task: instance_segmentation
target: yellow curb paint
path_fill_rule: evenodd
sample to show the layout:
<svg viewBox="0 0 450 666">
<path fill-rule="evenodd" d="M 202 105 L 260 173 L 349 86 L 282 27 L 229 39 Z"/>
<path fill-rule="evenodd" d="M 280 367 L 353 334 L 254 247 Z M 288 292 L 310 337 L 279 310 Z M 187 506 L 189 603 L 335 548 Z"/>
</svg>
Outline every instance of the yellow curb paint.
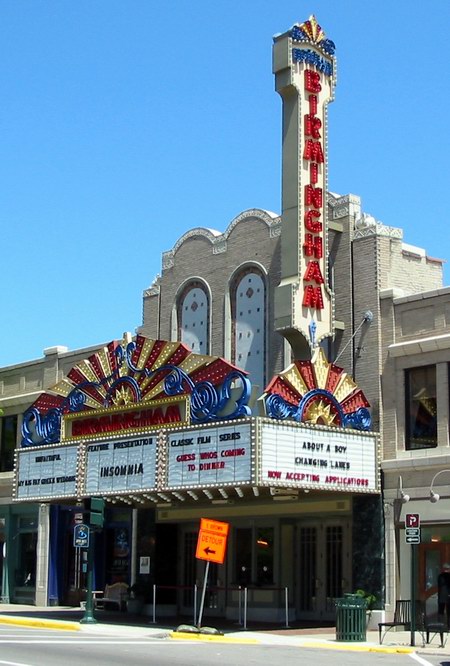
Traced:
<svg viewBox="0 0 450 666">
<path fill-rule="evenodd" d="M 415 650 L 411 648 L 401 647 L 384 647 L 386 648 L 378 647 L 371 647 L 369 651 L 372 652 L 394 653 L 409 654 L 415 652 Z"/>
<path fill-rule="evenodd" d="M 12 617 L 0 616 L 0 623 L 3 624 L 23 626 L 52 629 L 71 631 L 80 631 L 81 627 L 78 624 L 69 622 L 57 621 L 41 619 L 34 619 L 23 617 Z"/>
<path fill-rule="evenodd" d="M 415 651 L 411 648 L 395 647 L 382 647 L 367 645 L 353 645 L 346 643 L 345 644 L 329 643 L 306 641 L 299 644 L 299 647 L 317 648 L 326 649 L 351 651 L 362 652 L 398 653 L 411 653 Z"/>
<path fill-rule="evenodd" d="M 225 636 L 216 635 L 212 634 L 207 634 L 184 632 L 171 632 L 169 635 L 170 638 L 176 639 L 191 640 L 195 640 L 217 642 L 229 643 L 244 644 L 257 644 L 260 642 L 256 639 L 242 638 L 233 638 Z"/>
</svg>

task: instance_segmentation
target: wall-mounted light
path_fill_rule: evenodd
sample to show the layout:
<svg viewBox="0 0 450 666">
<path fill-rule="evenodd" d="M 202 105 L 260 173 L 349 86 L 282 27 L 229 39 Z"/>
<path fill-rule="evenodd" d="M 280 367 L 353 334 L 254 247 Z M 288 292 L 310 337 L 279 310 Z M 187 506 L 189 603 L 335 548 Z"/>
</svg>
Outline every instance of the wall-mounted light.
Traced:
<svg viewBox="0 0 450 666">
<path fill-rule="evenodd" d="M 402 478 L 403 477 L 399 476 L 398 483 L 398 493 L 400 496 L 400 501 L 404 504 L 410 501 L 410 495 L 409 495 L 403 491 Z"/>
<path fill-rule="evenodd" d="M 430 486 L 430 494 L 429 501 L 433 503 L 437 503 L 440 499 L 440 495 L 439 494 L 434 492 L 433 489 L 433 485 L 435 481 L 438 476 L 444 473 L 450 473 L 450 469 L 444 469 L 437 472 L 432 479 Z"/>
</svg>

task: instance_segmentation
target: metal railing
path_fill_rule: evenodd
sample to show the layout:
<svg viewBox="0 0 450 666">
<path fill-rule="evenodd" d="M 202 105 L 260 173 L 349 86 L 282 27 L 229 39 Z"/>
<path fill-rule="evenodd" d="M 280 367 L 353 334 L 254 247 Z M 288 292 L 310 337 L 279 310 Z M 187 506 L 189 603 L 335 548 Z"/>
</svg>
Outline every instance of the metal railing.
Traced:
<svg viewBox="0 0 450 666">
<path fill-rule="evenodd" d="M 210 605 L 211 601 L 207 602 L 207 607 L 211 608 L 215 608 L 217 603 L 217 595 L 221 592 L 226 594 L 229 592 L 238 592 L 238 602 L 237 607 L 238 615 L 238 619 L 237 623 L 246 631 L 248 624 L 249 606 L 255 608 L 259 607 L 254 605 L 249 605 L 249 592 L 256 591 L 262 591 L 281 592 L 283 597 L 284 611 L 284 618 L 283 627 L 289 628 L 289 587 L 272 587 L 244 586 L 232 587 L 212 586 L 208 588 L 209 599 L 216 599 L 214 605 Z M 192 592 L 193 604 L 192 614 L 193 616 L 193 624 L 197 626 L 198 614 L 198 602 L 199 594 L 198 585 L 194 584 L 193 586 L 159 585 L 154 584 L 152 594 L 152 622 L 156 623 L 158 603 L 158 592 L 165 590 L 183 591 L 188 590 Z"/>
</svg>

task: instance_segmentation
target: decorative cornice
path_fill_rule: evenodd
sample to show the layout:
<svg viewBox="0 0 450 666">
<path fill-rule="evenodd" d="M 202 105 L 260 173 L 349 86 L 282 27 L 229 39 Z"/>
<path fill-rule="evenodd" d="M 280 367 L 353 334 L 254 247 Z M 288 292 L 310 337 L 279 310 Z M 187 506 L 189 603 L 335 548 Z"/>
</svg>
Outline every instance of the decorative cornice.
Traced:
<svg viewBox="0 0 450 666">
<path fill-rule="evenodd" d="M 354 239 L 366 238 L 371 236 L 388 237 L 388 238 L 401 240 L 403 237 L 403 230 L 399 228 L 392 227 L 383 225 L 383 224 L 377 222 L 369 226 L 359 226 L 355 228 Z"/>
<path fill-rule="evenodd" d="M 349 194 L 341 196 L 328 192 L 328 201 L 329 205 L 333 208 L 347 204 L 353 204 L 359 206 L 361 205 L 361 200 L 359 196 L 353 194 Z"/>
<path fill-rule="evenodd" d="M 144 297 L 149 297 L 156 296 L 160 294 L 160 284 L 158 283 L 153 283 L 148 289 L 144 290 Z"/>
<path fill-rule="evenodd" d="M 342 207 L 334 209 L 332 213 L 332 219 L 334 220 L 349 216 L 350 211 L 348 206 L 342 206 Z"/>
<path fill-rule="evenodd" d="M 227 251 L 227 243 L 225 239 L 220 238 L 215 241 L 214 240 L 213 249 L 213 254 L 218 254 L 223 253 Z"/>
<path fill-rule="evenodd" d="M 281 217 L 277 219 L 277 220 L 270 228 L 270 238 L 275 238 L 281 236 L 282 225 L 281 222 Z"/>
<path fill-rule="evenodd" d="M 173 250 L 169 250 L 162 253 L 162 270 L 166 270 L 173 267 L 174 263 L 174 252 Z"/>
<path fill-rule="evenodd" d="M 224 233 L 224 236 L 228 238 L 231 232 L 237 224 L 245 220 L 252 219 L 258 219 L 266 223 L 266 224 L 269 229 L 275 224 L 280 221 L 281 217 L 272 212 L 257 208 L 253 208 L 242 212 L 232 220 L 228 227 Z"/>
<path fill-rule="evenodd" d="M 268 228 L 270 238 L 274 238 L 279 236 L 281 232 L 281 218 L 274 213 L 260 209 L 255 208 L 244 211 L 232 220 L 224 233 L 221 233 L 216 230 L 200 227 L 195 228 L 187 232 L 180 237 L 171 250 L 162 253 L 162 263 L 163 271 L 173 267 L 175 254 L 183 244 L 188 240 L 195 237 L 201 237 L 207 240 L 211 243 L 213 254 L 220 254 L 227 251 L 227 242 L 230 235 L 234 228 L 240 223 L 252 219 L 256 219 L 264 222 Z"/>
<path fill-rule="evenodd" d="M 332 193 L 328 193 L 327 198 L 328 203 L 331 209 L 329 219 L 334 220 L 340 219 L 352 215 L 359 216 L 361 209 L 361 202 L 360 197 L 352 194 L 341 196 Z"/>
</svg>

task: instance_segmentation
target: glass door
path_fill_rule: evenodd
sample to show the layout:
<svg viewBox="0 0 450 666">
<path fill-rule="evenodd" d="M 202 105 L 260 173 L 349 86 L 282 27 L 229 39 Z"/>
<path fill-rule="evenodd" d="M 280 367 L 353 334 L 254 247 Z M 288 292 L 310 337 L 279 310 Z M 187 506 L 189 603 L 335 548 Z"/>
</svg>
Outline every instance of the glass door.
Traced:
<svg viewBox="0 0 450 666">
<path fill-rule="evenodd" d="M 426 602 L 426 613 L 428 618 L 438 617 L 438 575 L 445 569 L 450 568 L 450 543 L 446 543 L 433 542 L 419 544 L 419 574 L 418 578 L 419 586 L 419 598 Z"/>
<path fill-rule="evenodd" d="M 195 615 L 197 619 L 199 611 L 207 561 L 195 558 L 198 535 L 198 530 L 183 528 L 181 532 L 181 536 L 183 555 L 182 561 L 183 563 L 181 583 L 179 593 L 179 606 L 180 612 L 188 617 L 194 617 L 194 604 L 197 604 Z M 210 562 L 203 613 L 203 617 L 221 616 L 224 612 L 225 604 L 225 594 L 222 580 L 220 578 L 220 571 L 224 569 L 224 565 L 220 566 Z"/>
<path fill-rule="evenodd" d="M 349 545 L 349 525 L 340 521 L 329 521 L 321 524 L 313 523 L 303 523 L 299 525 L 298 538 L 298 590 L 297 597 L 298 617 L 302 619 L 309 619 L 331 621 L 335 619 L 335 598 L 342 596 L 344 592 L 349 591 L 348 587 L 351 579 Z"/>
</svg>

